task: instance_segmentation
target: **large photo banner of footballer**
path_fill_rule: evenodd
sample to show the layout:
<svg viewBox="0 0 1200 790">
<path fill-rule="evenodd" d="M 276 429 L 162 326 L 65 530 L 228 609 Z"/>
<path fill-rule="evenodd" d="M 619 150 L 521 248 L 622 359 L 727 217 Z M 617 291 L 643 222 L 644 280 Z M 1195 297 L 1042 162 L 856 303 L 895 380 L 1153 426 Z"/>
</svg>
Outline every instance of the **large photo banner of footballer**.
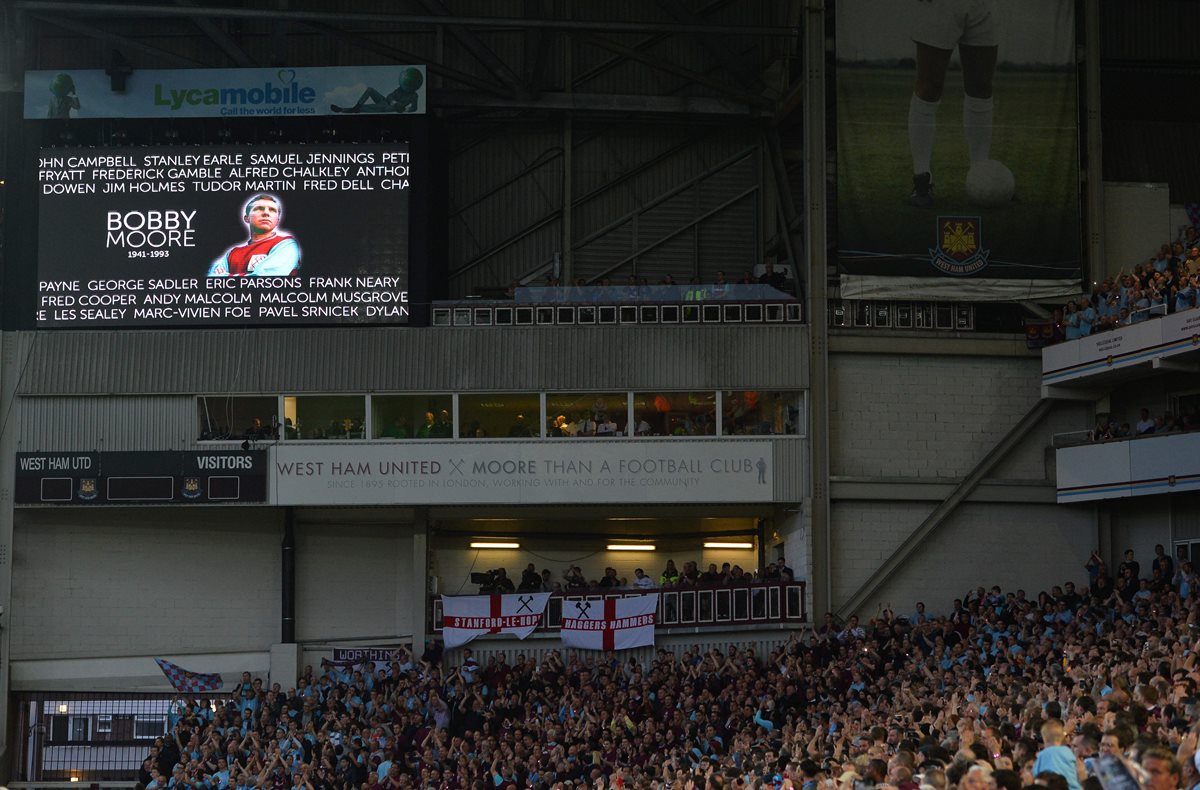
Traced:
<svg viewBox="0 0 1200 790">
<path fill-rule="evenodd" d="M 324 324 L 391 324 L 408 322 L 410 160 L 407 144 L 351 145 L 42 149 L 38 169 L 39 246 L 36 322 L 39 327 L 213 326 Z"/>
<path fill-rule="evenodd" d="M 1078 292 L 1081 260 L 1078 117 L 1074 0 L 843 0 L 836 4 L 838 253 L 843 297 L 987 300 L 1050 298 Z"/>
</svg>

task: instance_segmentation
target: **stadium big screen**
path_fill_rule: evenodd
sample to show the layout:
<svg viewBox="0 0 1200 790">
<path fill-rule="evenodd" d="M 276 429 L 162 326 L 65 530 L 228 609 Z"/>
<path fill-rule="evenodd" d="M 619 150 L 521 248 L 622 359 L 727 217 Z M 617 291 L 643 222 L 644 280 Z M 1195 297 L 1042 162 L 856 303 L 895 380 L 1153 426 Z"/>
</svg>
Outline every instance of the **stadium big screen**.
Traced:
<svg viewBox="0 0 1200 790">
<path fill-rule="evenodd" d="M 410 159 L 406 143 L 383 145 L 330 145 L 127 148 L 42 149 L 38 166 L 39 224 L 37 323 L 39 327 L 212 326 L 408 322 Z"/>
</svg>

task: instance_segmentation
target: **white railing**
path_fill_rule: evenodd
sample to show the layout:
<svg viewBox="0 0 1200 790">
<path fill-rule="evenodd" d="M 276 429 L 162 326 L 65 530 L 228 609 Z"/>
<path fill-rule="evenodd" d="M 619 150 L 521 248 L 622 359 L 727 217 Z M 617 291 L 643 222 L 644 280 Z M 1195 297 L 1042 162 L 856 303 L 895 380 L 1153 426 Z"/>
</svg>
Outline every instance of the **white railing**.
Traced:
<svg viewBox="0 0 1200 790">
<path fill-rule="evenodd" d="M 723 628 L 730 626 L 802 624 L 808 622 L 805 597 L 805 581 L 787 582 L 761 582 L 742 585 L 692 588 L 666 588 L 653 590 L 660 595 L 655 627 L 669 633 L 672 629 Z M 538 632 L 557 632 L 562 626 L 563 601 L 594 601 L 601 604 L 605 599 L 641 595 L 645 590 L 608 593 L 554 594 L 549 600 Z M 444 626 L 441 596 L 436 596 L 432 602 L 431 630 L 439 634 Z"/>
</svg>

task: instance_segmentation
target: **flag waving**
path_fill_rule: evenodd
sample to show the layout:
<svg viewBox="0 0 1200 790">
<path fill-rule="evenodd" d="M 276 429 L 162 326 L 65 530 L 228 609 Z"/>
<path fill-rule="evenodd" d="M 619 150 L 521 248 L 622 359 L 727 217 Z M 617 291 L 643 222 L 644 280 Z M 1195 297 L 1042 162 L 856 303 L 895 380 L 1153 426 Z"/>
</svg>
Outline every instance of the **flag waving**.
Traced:
<svg viewBox="0 0 1200 790">
<path fill-rule="evenodd" d="M 219 673 L 200 673 L 188 671 L 171 662 L 161 658 L 154 658 L 156 662 L 170 683 L 177 691 L 185 693 L 198 693 L 219 690 L 223 684 L 223 679 Z"/>
<path fill-rule="evenodd" d="M 564 600 L 561 634 L 564 645 L 578 648 L 600 650 L 620 650 L 653 645 L 658 597 L 657 593 L 644 595 L 600 600 Z"/>
<path fill-rule="evenodd" d="M 551 593 L 516 593 L 516 594 L 443 597 L 443 638 L 445 647 L 450 648 L 460 646 L 483 634 L 511 634 L 522 640 L 535 630 L 540 622 Z"/>
</svg>

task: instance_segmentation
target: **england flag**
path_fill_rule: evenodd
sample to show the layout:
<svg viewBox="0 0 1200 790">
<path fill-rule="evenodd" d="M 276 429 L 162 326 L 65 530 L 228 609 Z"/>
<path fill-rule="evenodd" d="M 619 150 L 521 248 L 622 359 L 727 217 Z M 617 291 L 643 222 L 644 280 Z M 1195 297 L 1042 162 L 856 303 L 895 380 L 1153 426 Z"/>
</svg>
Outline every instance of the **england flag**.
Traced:
<svg viewBox="0 0 1200 790">
<path fill-rule="evenodd" d="M 551 593 L 516 593 L 516 594 L 443 597 L 443 640 L 446 648 L 458 647 L 484 634 L 512 634 L 523 640 L 538 627 Z"/>
<path fill-rule="evenodd" d="M 620 650 L 653 645 L 658 597 L 656 593 L 620 598 L 610 598 L 603 600 L 565 600 L 563 606 L 563 620 L 561 634 L 564 645 L 571 647 L 598 650 Z"/>
</svg>

